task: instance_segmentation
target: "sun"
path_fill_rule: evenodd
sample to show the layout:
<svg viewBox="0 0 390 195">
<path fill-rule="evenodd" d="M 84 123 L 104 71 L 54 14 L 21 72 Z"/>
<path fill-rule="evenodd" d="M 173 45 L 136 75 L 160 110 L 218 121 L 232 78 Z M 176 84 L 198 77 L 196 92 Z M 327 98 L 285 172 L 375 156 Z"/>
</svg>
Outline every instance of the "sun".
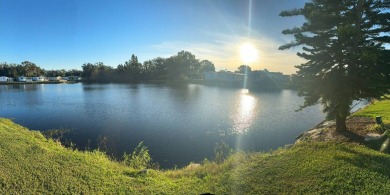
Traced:
<svg viewBox="0 0 390 195">
<path fill-rule="evenodd" d="M 240 46 L 240 55 L 241 59 L 243 62 L 248 64 L 256 60 L 257 59 L 257 55 L 258 51 L 257 50 L 253 45 L 254 44 L 249 43 L 245 43 Z"/>
</svg>

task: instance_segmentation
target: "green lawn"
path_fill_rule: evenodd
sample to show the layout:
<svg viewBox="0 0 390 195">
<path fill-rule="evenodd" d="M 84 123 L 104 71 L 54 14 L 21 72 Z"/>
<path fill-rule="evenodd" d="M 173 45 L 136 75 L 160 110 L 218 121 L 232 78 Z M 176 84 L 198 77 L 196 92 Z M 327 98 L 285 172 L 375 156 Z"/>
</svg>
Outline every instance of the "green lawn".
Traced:
<svg viewBox="0 0 390 195">
<path fill-rule="evenodd" d="M 361 116 L 374 118 L 377 116 L 382 116 L 382 119 L 384 123 L 390 123 L 390 100 L 388 99 L 384 99 L 386 100 L 377 101 L 373 101 L 375 102 L 366 108 L 354 113 L 354 116 Z"/>
<path fill-rule="evenodd" d="M 196 179 L 178 179 L 172 180 L 160 171 L 150 171 L 144 175 L 139 175 L 137 171 L 111 160 L 104 154 L 100 152 L 82 152 L 64 148 L 60 143 L 48 140 L 40 133 L 36 131 L 31 131 L 21 126 L 15 124 L 11 121 L 7 119 L 0 119 L 0 194 L 10 193 L 25 194 L 39 194 L 43 193 L 66 194 L 73 193 L 77 194 L 118 193 L 132 194 L 137 193 L 148 194 L 167 193 L 171 194 L 177 192 L 188 193 L 193 192 L 197 193 L 202 192 L 202 186 L 195 185 L 199 181 Z"/>
<path fill-rule="evenodd" d="M 219 165 L 207 160 L 200 165 L 191 165 L 185 168 L 174 170 L 150 170 L 146 173 L 135 170 L 119 162 L 113 161 L 101 152 L 82 152 L 62 147 L 60 143 L 47 139 L 40 133 L 36 131 L 31 131 L 6 119 L 0 119 L 0 194 L 113 194 L 198 194 L 207 192 L 219 194 L 300 194 L 304 193 L 315 194 L 390 194 L 390 155 L 381 153 L 361 145 L 350 143 L 305 143 L 297 145 L 289 149 L 281 149 L 266 153 L 236 153 Z M 389 105 L 389 102 L 379 102 L 356 114 L 366 116 L 379 114 L 388 118 L 388 110 L 382 108 Z"/>
</svg>

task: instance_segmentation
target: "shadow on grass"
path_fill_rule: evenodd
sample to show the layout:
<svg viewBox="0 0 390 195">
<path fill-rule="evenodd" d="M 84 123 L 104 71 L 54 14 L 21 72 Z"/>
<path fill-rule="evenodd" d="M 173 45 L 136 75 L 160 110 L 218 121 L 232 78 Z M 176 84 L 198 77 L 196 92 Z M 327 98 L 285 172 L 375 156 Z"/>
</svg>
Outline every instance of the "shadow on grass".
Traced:
<svg viewBox="0 0 390 195">
<path fill-rule="evenodd" d="M 374 150 L 379 151 L 380 151 L 381 148 L 385 141 L 388 137 L 386 136 L 378 140 L 374 140 L 370 141 L 364 143 L 364 145 Z M 389 154 L 390 151 L 389 148 L 385 148 L 387 149 L 384 149 L 383 153 Z"/>
<path fill-rule="evenodd" d="M 381 151 L 380 150 L 383 144 L 387 138 L 387 136 L 384 137 L 378 140 L 365 141 L 365 137 L 362 136 L 355 133 L 351 131 L 344 131 L 346 132 L 342 132 L 341 135 L 345 136 L 345 137 L 350 139 L 350 141 L 364 145 L 367 147 L 377 151 Z M 390 151 L 389 148 L 387 148 L 382 152 L 389 154 Z"/>
<path fill-rule="evenodd" d="M 347 138 L 351 139 L 351 141 L 359 143 L 364 143 L 364 137 L 361 136 L 351 131 L 347 131 L 349 130 L 341 132 L 341 135 L 345 136 Z"/>
<path fill-rule="evenodd" d="M 371 172 L 375 172 L 386 177 L 390 180 L 390 156 L 386 155 L 374 154 L 370 154 L 349 148 L 341 145 L 340 148 L 341 151 L 354 155 L 352 157 L 338 156 L 335 157 L 336 160 L 340 160 L 359 168 L 368 170 Z"/>
</svg>

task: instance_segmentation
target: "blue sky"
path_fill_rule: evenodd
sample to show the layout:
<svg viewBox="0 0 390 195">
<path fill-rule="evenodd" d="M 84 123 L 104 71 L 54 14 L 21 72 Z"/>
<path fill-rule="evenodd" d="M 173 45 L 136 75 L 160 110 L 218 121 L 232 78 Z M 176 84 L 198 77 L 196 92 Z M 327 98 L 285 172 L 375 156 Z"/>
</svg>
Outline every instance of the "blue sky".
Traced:
<svg viewBox="0 0 390 195">
<path fill-rule="evenodd" d="M 213 62 L 218 70 L 234 70 L 243 63 L 240 58 L 239 53 L 240 45 L 246 42 L 252 43 L 258 50 L 258 59 L 249 65 L 254 69 L 265 69 L 291 74 L 295 72 L 294 66 L 302 62 L 295 54 L 295 50 L 283 51 L 276 50 L 281 45 L 288 42 L 292 39 L 281 34 L 282 29 L 298 26 L 303 22 L 303 18 L 282 18 L 277 15 L 283 10 L 302 7 L 307 0 L 230 0 L 125 0 L 121 1 L 93 0 L 0 0 L 0 61 L 12 63 L 19 63 L 26 60 L 31 61 L 46 69 L 81 69 L 82 64 L 88 62 L 101 62 L 114 67 L 130 58 L 132 54 L 136 54 L 141 62 L 158 57 L 169 57 L 182 50 L 190 51 L 199 59 L 207 59 Z"/>
</svg>

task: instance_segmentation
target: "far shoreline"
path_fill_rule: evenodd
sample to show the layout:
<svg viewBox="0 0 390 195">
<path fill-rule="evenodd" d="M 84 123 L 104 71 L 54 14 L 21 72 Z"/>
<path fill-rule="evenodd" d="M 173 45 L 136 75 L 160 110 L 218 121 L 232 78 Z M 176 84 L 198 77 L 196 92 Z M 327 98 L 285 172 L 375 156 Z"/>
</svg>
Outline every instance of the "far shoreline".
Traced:
<svg viewBox="0 0 390 195">
<path fill-rule="evenodd" d="M 37 81 L 25 82 L 21 82 L 13 81 L 11 82 L 0 82 L 0 85 L 9 85 L 26 84 L 67 84 L 78 83 L 78 81 Z"/>
</svg>

